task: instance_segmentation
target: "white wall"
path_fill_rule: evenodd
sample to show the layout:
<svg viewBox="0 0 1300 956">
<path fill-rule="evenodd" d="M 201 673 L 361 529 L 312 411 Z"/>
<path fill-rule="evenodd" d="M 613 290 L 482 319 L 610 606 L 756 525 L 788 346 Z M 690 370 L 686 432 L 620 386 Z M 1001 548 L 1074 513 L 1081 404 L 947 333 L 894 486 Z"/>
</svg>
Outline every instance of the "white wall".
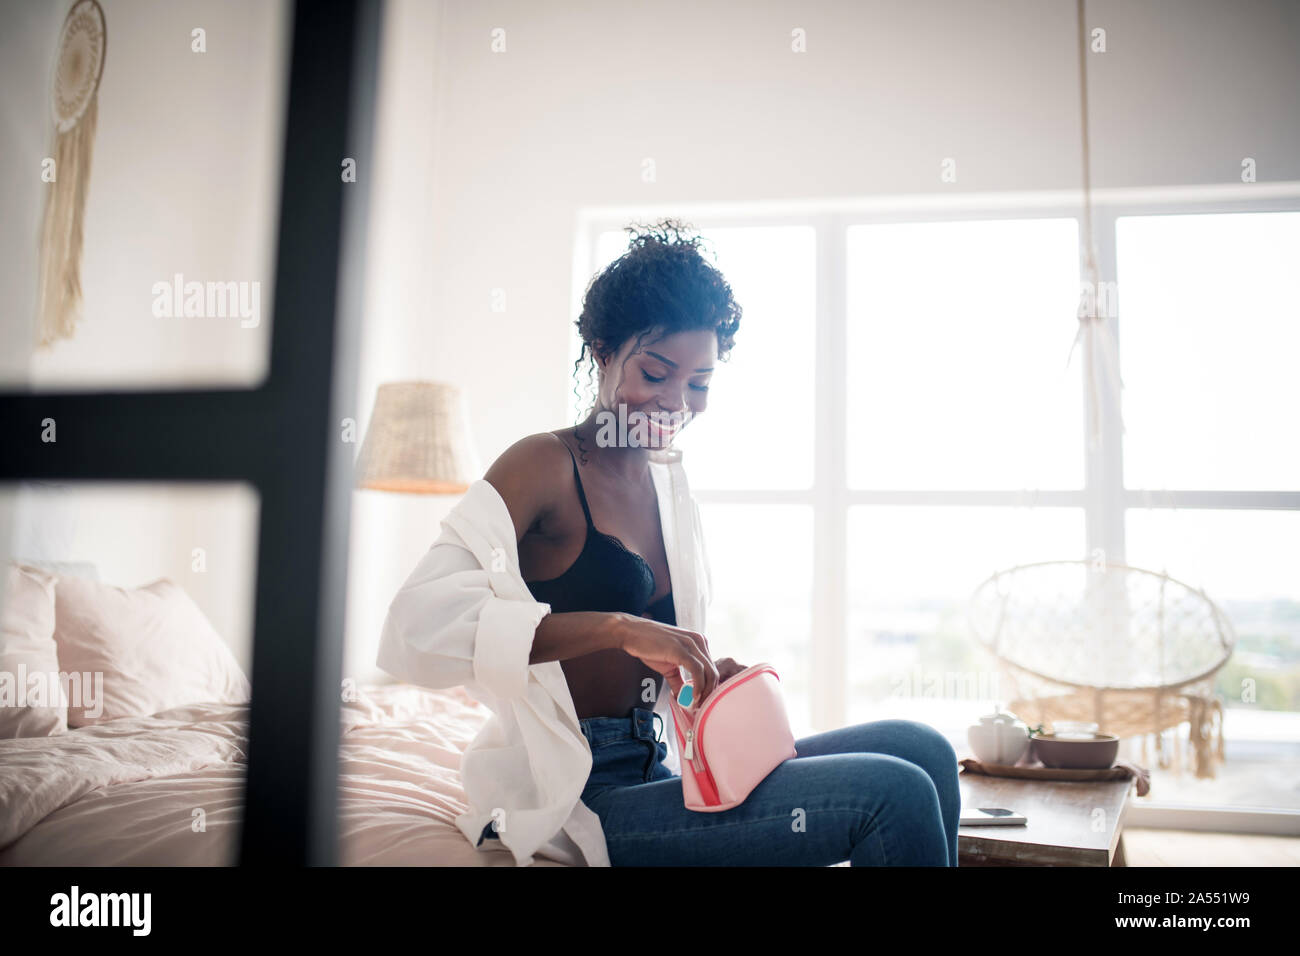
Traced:
<svg viewBox="0 0 1300 956">
<path fill-rule="evenodd" d="M 384 308 L 369 317 L 395 357 L 380 379 L 415 370 L 466 387 L 486 462 L 521 435 L 563 423 L 570 303 L 575 211 L 585 205 L 743 201 L 938 192 L 940 159 L 956 159 L 959 191 L 1076 189 L 1081 179 L 1075 4 L 1069 0 L 1006 0 L 1002 2 L 708 2 L 671 0 L 647 6 L 596 2 L 436 4 L 399 0 L 390 9 L 439 28 L 413 30 L 392 49 L 428 93 L 378 145 L 380 162 L 404 163 L 410 184 L 398 216 L 378 225 L 377 246 L 407 253 L 386 263 Z M 1106 27 L 1108 51 L 1089 59 L 1094 186 L 1238 182 L 1242 157 L 1256 158 L 1261 182 L 1300 179 L 1300 6 L 1283 0 L 1231 3 L 1221 0 L 1091 0 L 1088 23 Z M 807 30 L 808 53 L 790 53 L 790 30 Z M 490 30 L 506 30 L 507 53 L 490 53 Z M 506 289 L 508 312 L 491 312 L 490 289 Z M 641 161 L 656 161 L 657 183 L 641 182 Z"/>
<path fill-rule="evenodd" d="M 41 160 L 52 153 L 50 81 L 60 26 L 70 4 L 2 0 L 0 37 L 0 285 L 0 384 L 45 389 L 188 387 L 204 384 L 253 385 L 264 377 L 268 352 L 286 65 L 287 3 L 262 0 L 102 0 L 108 36 L 86 210 L 82 282 L 85 305 L 75 336 L 34 352 L 38 235 L 48 185 L 40 181 Z M 166 576 L 184 585 L 249 670 L 256 539 L 256 494 L 239 486 L 133 484 L 120 487 L 54 484 L 52 494 L 9 484 L 0 489 L 0 548 L 22 557 L 95 562 L 105 582 L 130 588 Z M 192 280 L 260 282 L 263 321 L 257 328 L 242 328 L 238 318 L 160 319 L 152 315 L 153 284 L 179 273 Z M 192 571 L 191 551 L 198 546 L 207 552 L 207 572 Z M 206 30 L 206 53 L 191 52 L 191 30 Z"/>
<path fill-rule="evenodd" d="M 166 576 L 184 588 L 228 643 L 245 673 L 251 673 L 251 640 L 256 567 L 254 562 L 259 504 L 255 489 L 243 484 L 70 483 L 44 482 L 0 487 L 0 504 L 15 517 L 8 551 L 19 559 L 88 562 L 95 565 L 102 583 L 125 588 L 140 587 Z"/>
<path fill-rule="evenodd" d="M 285 78 L 286 3 L 255 0 L 215 3 L 200 0 L 103 0 L 107 41 L 85 214 L 85 240 L 81 271 L 85 309 L 74 336 L 30 354 L 36 304 L 37 244 L 47 185 L 40 178 L 42 158 L 52 155 L 49 82 L 62 18 L 69 4 L 5 1 L 0 7 L 7 24 L 0 37 L 5 80 L 0 89 L 5 132 L 0 177 L 5 226 L 0 255 L 0 283 L 5 291 L 3 380 L 64 389 L 122 385 L 178 387 L 205 384 L 256 384 L 264 377 L 268 352 Z M 154 282 L 171 281 L 177 272 L 189 280 L 260 282 L 262 322 L 245 329 L 238 318 L 156 318 L 152 312 Z M 191 30 L 206 30 L 206 53 L 191 52 Z"/>
<path fill-rule="evenodd" d="M 566 425 L 575 220 L 582 206 L 648 204 L 669 210 L 694 203 L 935 192 L 1075 188 L 1080 182 L 1075 6 L 1071 0 L 812 2 L 662 0 L 658 3 L 390 0 L 385 28 L 374 168 L 365 323 L 356 417 L 364 433 L 380 382 L 429 377 L 463 387 L 484 467 L 519 436 Z M 0 286 L 4 291 L 0 376 L 67 388 L 112 375 L 139 381 L 259 380 L 269 320 L 257 331 L 191 323 L 164 327 L 149 312 L 151 284 L 177 271 L 203 279 L 260 279 L 268 317 L 283 87 L 284 5 L 247 0 L 104 0 L 110 34 L 87 219 L 86 316 L 76 339 L 32 363 L 24 352 L 34 308 L 35 239 L 40 207 L 39 161 L 50 149 L 45 89 L 62 6 L 0 0 L 0 120 Z M 1089 58 L 1096 186 L 1238 182 L 1241 158 L 1255 157 L 1261 182 L 1300 179 L 1300 11 L 1285 0 L 1090 0 L 1089 24 L 1106 28 L 1108 51 Z M 349 675 L 365 677 L 388 601 L 432 540 L 453 500 L 358 491 L 355 495 L 347 627 Z M 189 575 L 186 539 L 214 540 L 224 497 L 203 513 L 169 492 L 151 521 L 182 512 L 201 524 L 166 547 L 147 535 L 119 536 L 129 510 L 103 521 L 84 553 L 120 562 L 102 573 L 115 583 L 141 583 L 164 567 Z M 216 621 L 222 601 L 252 601 L 233 584 L 211 578 L 205 609 Z M 958 183 L 942 187 L 937 168 L 944 156 L 957 160 Z M 207 28 L 208 54 L 189 53 L 190 29 Z M 807 30 L 807 54 L 790 53 L 790 32 Z M 235 615 L 225 623 L 232 644 L 247 642 Z M 506 53 L 491 53 L 492 29 L 505 29 Z M 506 290 L 507 312 L 491 311 L 492 289 Z M 657 182 L 642 182 L 642 160 L 656 163 Z"/>
<path fill-rule="evenodd" d="M 378 386 L 387 381 L 429 377 L 428 357 L 437 351 L 440 326 L 432 310 L 434 286 L 432 265 L 436 224 L 430 212 L 434 203 L 434 144 L 438 91 L 433 37 L 440 28 L 440 3 L 388 2 L 382 38 L 367 260 L 366 301 L 357 393 L 358 445 L 371 416 Z M 361 681 L 389 679 L 373 665 L 383 619 L 393 595 L 438 533 L 438 523 L 457 499 L 443 496 L 421 496 L 357 490 L 353 494 L 346 622 L 345 675 Z"/>
<path fill-rule="evenodd" d="M 464 388 L 484 468 L 515 439 L 566 425 L 574 289 L 571 280 L 576 214 L 582 206 L 780 200 L 961 191 L 1076 189 L 1081 181 L 1076 9 L 1073 0 L 814 2 L 664 0 L 651 4 L 497 2 L 391 2 L 387 75 L 406 78 L 399 121 L 384 128 L 377 142 L 377 197 L 367 350 L 363 363 L 363 422 L 379 381 L 426 376 Z M 1089 0 L 1087 26 L 1106 29 L 1107 50 L 1088 59 L 1095 187 L 1239 182 L 1242 157 L 1256 158 L 1259 182 L 1300 180 L 1300 6 L 1287 0 Z M 449 500 L 420 501 L 376 494 L 356 512 L 350 633 L 355 644 L 373 641 L 390 597 L 435 536 Z M 945 156 L 957 160 L 957 183 L 941 185 L 938 165 Z M 791 30 L 806 30 L 807 53 L 790 52 Z M 491 311 L 491 289 L 506 290 L 507 312 Z M 505 30 L 506 53 L 490 52 L 493 29 Z M 654 159 L 658 181 L 643 183 L 641 162 Z"/>
</svg>

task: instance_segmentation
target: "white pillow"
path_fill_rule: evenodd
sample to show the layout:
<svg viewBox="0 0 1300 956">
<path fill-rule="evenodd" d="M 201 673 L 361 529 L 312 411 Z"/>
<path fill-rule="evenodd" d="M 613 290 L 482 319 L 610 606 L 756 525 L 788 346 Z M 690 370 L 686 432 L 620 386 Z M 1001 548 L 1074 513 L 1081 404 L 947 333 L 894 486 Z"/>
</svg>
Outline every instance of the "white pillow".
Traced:
<svg viewBox="0 0 1300 956">
<path fill-rule="evenodd" d="M 67 732 L 67 702 L 58 677 L 59 667 L 56 644 L 53 635 L 55 627 L 55 576 L 34 567 L 10 563 L 7 569 L 0 622 L 0 739 L 49 736 Z"/>
<path fill-rule="evenodd" d="M 204 702 L 248 702 L 250 685 L 232 653 L 199 608 L 180 586 L 165 577 L 140 588 L 124 588 L 84 579 L 60 577 L 55 585 L 56 620 L 54 634 L 61 671 L 81 673 L 80 688 L 75 678 L 68 684 L 68 728 L 91 725 L 122 717 L 151 715 L 178 706 Z"/>
</svg>

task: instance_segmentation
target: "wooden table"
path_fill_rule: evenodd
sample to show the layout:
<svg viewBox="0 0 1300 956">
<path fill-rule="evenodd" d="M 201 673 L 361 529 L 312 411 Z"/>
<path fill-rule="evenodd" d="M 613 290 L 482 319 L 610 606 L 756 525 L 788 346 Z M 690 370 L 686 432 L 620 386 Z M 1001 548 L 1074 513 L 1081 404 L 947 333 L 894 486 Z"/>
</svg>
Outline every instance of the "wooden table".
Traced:
<svg viewBox="0 0 1300 956">
<path fill-rule="evenodd" d="M 963 807 L 1001 807 L 1013 809 L 1028 819 L 1025 826 L 960 827 L 959 832 L 959 866 L 1123 866 L 1122 826 L 1134 780 L 1089 782 L 1037 781 L 997 777 L 961 772 L 959 776 Z"/>
</svg>

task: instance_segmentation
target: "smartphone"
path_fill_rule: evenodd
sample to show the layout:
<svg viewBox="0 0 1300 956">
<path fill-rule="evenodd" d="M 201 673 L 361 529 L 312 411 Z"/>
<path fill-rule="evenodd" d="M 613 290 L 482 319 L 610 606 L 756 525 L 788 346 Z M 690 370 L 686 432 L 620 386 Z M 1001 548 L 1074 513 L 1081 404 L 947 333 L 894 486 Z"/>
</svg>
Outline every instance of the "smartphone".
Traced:
<svg viewBox="0 0 1300 956">
<path fill-rule="evenodd" d="M 997 826 L 1026 825 L 1027 821 L 1025 817 L 1010 809 L 1002 808 L 968 808 L 962 807 L 958 826 Z"/>
</svg>

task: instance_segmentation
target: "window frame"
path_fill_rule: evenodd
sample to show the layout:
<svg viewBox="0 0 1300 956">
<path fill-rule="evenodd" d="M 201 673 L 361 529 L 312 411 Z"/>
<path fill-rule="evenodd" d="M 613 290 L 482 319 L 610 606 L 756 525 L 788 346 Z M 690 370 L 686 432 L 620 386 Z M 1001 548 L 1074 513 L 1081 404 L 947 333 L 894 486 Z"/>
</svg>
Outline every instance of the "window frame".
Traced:
<svg viewBox="0 0 1300 956">
<path fill-rule="evenodd" d="M 809 679 L 812 696 L 811 723 L 821 731 L 844 725 L 847 713 L 847 520 L 850 508 L 859 505 L 923 505 L 1080 508 L 1084 511 L 1085 557 L 1103 556 L 1116 564 L 1126 560 L 1125 520 L 1129 509 L 1300 510 L 1300 489 L 1270 491 L 1127 488 L 1124 483 L 1121 407 L 1112 391 L 1104 388 L 1100 404 L 1100 442 L 1093 448 L 1086 378 L 1080 376 L 1079 387 L 1084 390 L 1084 418 L 1077 434 L 1084 447 L 1084 475 L 1079 489 L 923 490 L 849 488 L 847 465 L 847 235 L 849 226 L 897 223 L 1074 217 L 1079 223 L 1080 278 L 1086 278 L 1082 195 L 1078 189 L 1052 192 L 929 194 L 838 200 L 590 208 L 579 212 L 575 247 L 573 313 L 578 314 L 586 282 L 597 269 L 596 246 L 600 233 L 620 229 L 631 219 L 653 220 L 665 215 L 685 216 L 702 231 L 733 227 L 813 226 L 815 233 L 816 274 L 813 477 L 811 488 L 788 490 L 698 489 L 694 494 L 701 503 L 810 504 L 813 512 L 813 595 Z M 1124 216 L 1300 211 L 1300 182 L 1098 189 L 1092 192 L 1092 218 L 1099 282 L 1117 280 L 1116 222 Z M 1120 355 L 1123 290 L 1118 289 L 1118 306 L 1107 321 Z M 1144 808 L 1144 825 L 1159 825 L 1161 807 Z M 1087 361 L 1086 339 L 1072 362 Z M 1252 811 L 1230 810 L 1235 819 Z"/>
</svg>

